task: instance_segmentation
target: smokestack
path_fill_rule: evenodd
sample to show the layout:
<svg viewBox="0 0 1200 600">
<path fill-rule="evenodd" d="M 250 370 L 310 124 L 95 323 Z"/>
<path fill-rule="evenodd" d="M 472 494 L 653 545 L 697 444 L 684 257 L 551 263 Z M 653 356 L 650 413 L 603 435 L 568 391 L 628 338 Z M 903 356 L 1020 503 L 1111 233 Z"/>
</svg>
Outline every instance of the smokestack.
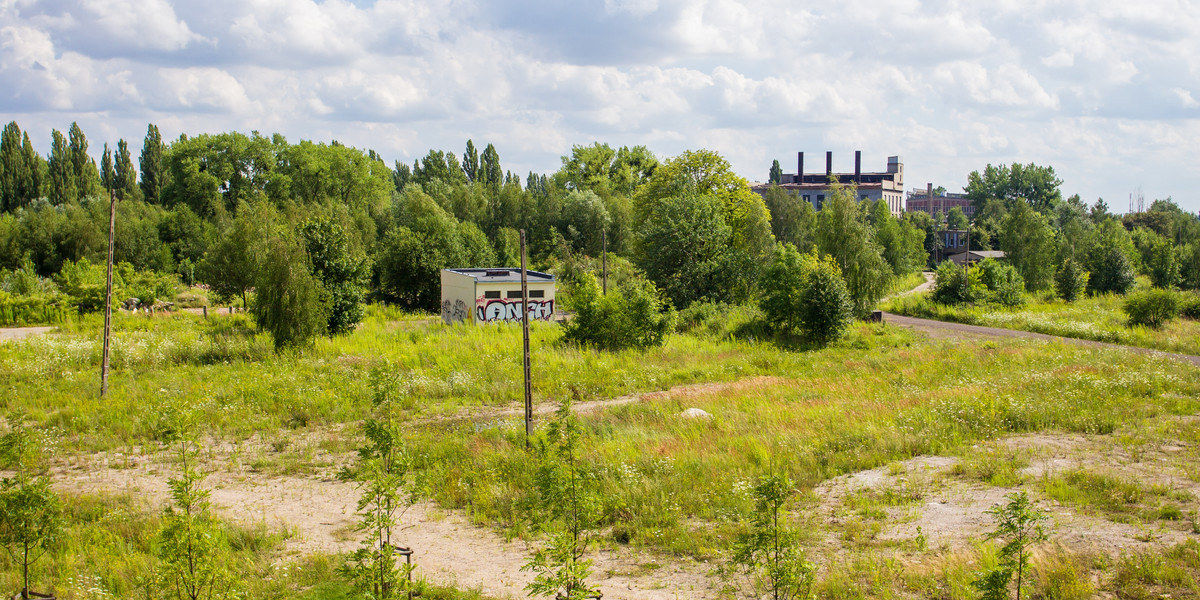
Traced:
<svg viewBox="0 0 1200 600">
<path fill-rule="evenodd" d="M 804 152 L 798 152 L 798 161 L 797 168 L 796 183 L 801 184 L 803 183 L 804 159 Z"/>
<path fill-rule="evenodd" d="M 826 156 L 826 177 L 828 178 L 832 173 L 832 151 L 827 151 Z"/>
<path fill-rule="evenodd" d="M 932 199 L 933 197 L 932 193 L 933 187 L 930 181 L 927 185 L 927 212 L 932 216 L 934 213 L 933 203 Z"/>
<path fill-rule="evenodd" d="M 861 183 L 861 151 L 856 149 L 855 154 L 855 183 L 857 184 Z"/>
</svg>

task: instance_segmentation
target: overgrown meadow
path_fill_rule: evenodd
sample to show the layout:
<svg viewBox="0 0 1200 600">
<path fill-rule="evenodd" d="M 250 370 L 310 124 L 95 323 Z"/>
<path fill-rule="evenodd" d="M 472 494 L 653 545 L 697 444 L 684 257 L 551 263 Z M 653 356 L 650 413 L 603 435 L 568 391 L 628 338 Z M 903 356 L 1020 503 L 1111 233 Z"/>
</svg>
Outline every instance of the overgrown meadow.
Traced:
<svg viewBox="0 0 1200 600">
<path fill-rule="evenodd" d="M 859 324 L 832 346 L 819 350 L 764 335 L 755 310 L 718 308 L 692 317 L 661 349 L 602 352 L 566 345 L 556 325 L 533 324 L 534 401 L 543 408 L 568 398 L 577 403 L 688 386 L 628 403 L 592 407 L 581 415 L 585 433 L 583 456 L 601 491 L 600 535 L 606 545 L 636 547 L 653 554 L 719 562 L 753 509 L 749 489 L 761 474 L 783 471 L 806 490 L 835 476 L 928 454 L 970 456 L 978 444 L 1013 433 L 1047 431 L 1106 434 L 1152 420 L 1200 412 L 1200 370 L 1169 359 L 1053 343 L 1012 341 L 961 344 L 933 341 L 892 326 Z M 62 456 L 117 450 L 157 451 L 177 411 L 198 411 L 201 435 L 215 445 L 252 448 L 254 469 L 265 474 L 329 475 L 359 442 L 357 424 L 371 413 L 369 379 L 376 369 L 390 369 L 399 380 L 408 447 L 418 462 L 423 495 L 507 536 L 537 540 L 542 513 L 518 409 L 521 397 L 520 328 L 509 326 L 446 326 L 436 318 L 375 307 L 353 335 L 321 340 L 308 352 L 278 354 L 245 316 L 115 317 L 110 397 L 98 399 L 100 320 L 86 317 L 53 334 L 0 344 L 0 383 L 4 412 L 21 412 L 58 439 Z M 898 546 L 854 534 L 822 566 L 821 591 L 827 597 L 970 596 L 969 569 L 995 556 L 986 544 L 966 555 L 936 551 L 934 567 L 920 561 L 931 551 L 912 541 Z M 148 550 L 135 542 L 154 528 L 154 510 L 118 497 L 77 499 L 63 567 L 47 571 L 68 598 L 103 597 L 87 591 L 80 577 L 104 571 L 104 593 L 133 597 L 149 563 Z M 292 584 L 254 584 L 259 597 L 340 597 L 345 588 L 329 585 L 334 557 L 278 562 L 279 533 L 229 529 L 243 549 L 240 574 L 253 582 L 280 581 L 282 565 L 292 565 Z M 1092 481 L 1085 477 L 1043 484 L 1048 493 L 1071 499 Z M 1183 548 L 1180 571 L 1190 578 L 1199 571 Z M 816 549 L 826 543 L 816 526 L 804 543 Z M 802 496 L 794 515 L 803 522 L 811 519 Z M 905 569 L 892 562 L 897 556 L 927 566 Z M 710 418 L 684 418 L 688 408 L 701 408 Z M 549 414 L 538 413 L 539 435 Z M 331 459 L 314 462 L 315 449 Z M 1075 564 L 1069 552 L 1057 564 Z"/>
</svg>

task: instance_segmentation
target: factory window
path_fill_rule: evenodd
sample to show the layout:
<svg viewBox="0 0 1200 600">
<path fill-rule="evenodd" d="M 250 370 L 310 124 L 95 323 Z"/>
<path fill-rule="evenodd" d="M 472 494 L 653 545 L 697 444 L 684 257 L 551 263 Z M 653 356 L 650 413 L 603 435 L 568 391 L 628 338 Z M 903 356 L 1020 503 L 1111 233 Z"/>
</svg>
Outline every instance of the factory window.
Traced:
<svg viewBox="0 0 1200 600">
<path fill-rule="evenodd" d="M 484 297 L 490 299 L 496 299 L 500 298 L 500 293 L 497 289 L 496 291 L 485 291 Z"/>
<path fill-rule="evenodd" d="M 511 290 L 507 292 L 507 298 L 512 299 L 521 299 L 522 295 L 520 290 Z"/>
<path fill-rule="evenodd" d="M 544 298 L 544 290 L 529 290 L 529 298 Z"/>
</svg>

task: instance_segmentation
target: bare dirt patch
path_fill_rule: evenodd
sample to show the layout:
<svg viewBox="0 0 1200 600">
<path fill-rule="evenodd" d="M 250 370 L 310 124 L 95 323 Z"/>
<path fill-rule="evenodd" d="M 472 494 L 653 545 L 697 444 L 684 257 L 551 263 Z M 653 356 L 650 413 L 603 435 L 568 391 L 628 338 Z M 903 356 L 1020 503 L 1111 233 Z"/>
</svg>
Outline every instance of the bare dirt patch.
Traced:
<svg viewBox="0 0 1200 600">
<path fill-rule="evenodd" d="M 0 341 L 13 340 L 18 340 L 37 335 L 43 335 L 57 328 L 53 327 L 16 327 L 14 328 L 0 328 Z"/>
</svg>

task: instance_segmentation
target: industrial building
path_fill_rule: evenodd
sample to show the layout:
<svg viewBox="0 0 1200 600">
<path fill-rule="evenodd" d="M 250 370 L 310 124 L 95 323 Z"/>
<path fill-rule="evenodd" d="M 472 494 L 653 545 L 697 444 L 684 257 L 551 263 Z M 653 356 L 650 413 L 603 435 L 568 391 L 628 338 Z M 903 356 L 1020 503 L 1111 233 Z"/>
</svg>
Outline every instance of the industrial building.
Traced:
<svg viewBox="0 0 1200 600">
<path fill-rule="evenodd" d="M 965 215 L 970 219 L 974 218 L 975 209 L 967 195 L 960 193 L 951 193 L 943 192 L 939 194 L 935 194 L 932 183 L 927 183 L 927 188 L 923 190 L 916 188 L 908 192 L 906 202 L 906 212 L 925 212 L 931 215 L 940 214 L 944 216 L 952 209 L 956 207 L 961 208 Z"/>
<path fill-rule="evenodd" d="M 862 172 L 861 151 L 855 151 L 855 167 L 853 172 L 833 172 L 833 151 L 826 151 L 825 173 L 805 173 L 805 152 L 797 152 L 797 172 L 792 174 L 784 173 L 778 185 L 785 190 L 797 193 L 800 198 L 812 204 L 815 209 L 820 210 L 831 193 L 831 187 L 835 181 L 840 184 L 856 186 L 859 200 L 885 200 L 893 215 L 899 216 L 904 212 L 903 197 L 903 162 L 900 156 L 888 156 L 886 171 L 880 172 Z M 768 184 L 754 186 L 755 191 L 761 194 L 765 194 Z"/>
<path fill-rule="evenodd" d="M 441 310 L 443 321 L 449 324 L 465 321 L 480 323 L 521 320 L 522 311 L 521 270 L 512 268 L 487 269 L 481 268 L 459 268 L 441 270 Z M 553 275 L 535 271 L 527 271 L 527 287 L 529 300 L 528 313 L 529 319 L 549 320 L 554 316 L 555 300 L 555 279 Z"/>
</svg>

